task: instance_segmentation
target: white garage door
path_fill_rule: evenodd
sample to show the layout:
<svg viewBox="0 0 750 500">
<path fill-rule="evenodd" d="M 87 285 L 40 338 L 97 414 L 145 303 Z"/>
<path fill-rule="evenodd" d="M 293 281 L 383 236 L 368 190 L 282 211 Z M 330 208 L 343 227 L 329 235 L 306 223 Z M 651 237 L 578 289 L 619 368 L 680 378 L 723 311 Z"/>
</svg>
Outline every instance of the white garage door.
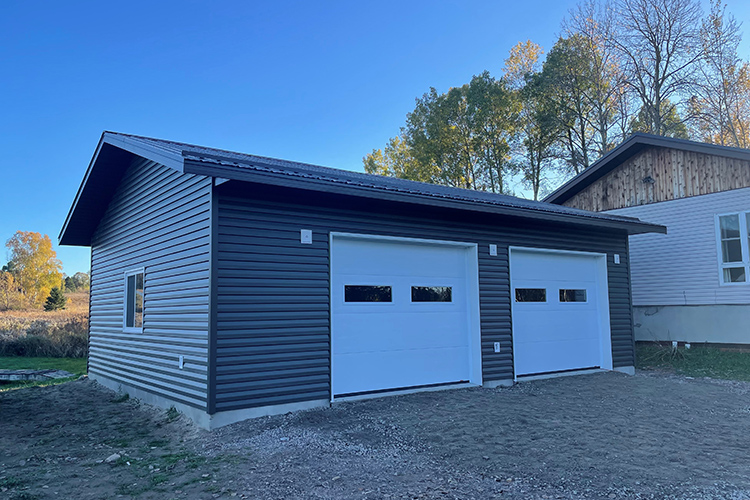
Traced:
<svg viewBox="0 0 750 500">
<path fill-rule="evenodd" d="M 373 239 L 333 237 L 331 254 L 332 370 L 332 391 L 335 396 L 399 388 L 468 381 L 471 377 L 472 365 L 470 349 L 470 308 L 471 282 L 466 276 L 475 255 L 467 247 Z"/>
<path fill-rule="evenodd" d="M 530 251 L 512 249 L 511 254 L 512 312 L 514 359 L 516 376 L 600 367 L 612 369 L 610 333 L 607 310 L 608 306 L 605 257 L 593 255 Z"/>
</svg>

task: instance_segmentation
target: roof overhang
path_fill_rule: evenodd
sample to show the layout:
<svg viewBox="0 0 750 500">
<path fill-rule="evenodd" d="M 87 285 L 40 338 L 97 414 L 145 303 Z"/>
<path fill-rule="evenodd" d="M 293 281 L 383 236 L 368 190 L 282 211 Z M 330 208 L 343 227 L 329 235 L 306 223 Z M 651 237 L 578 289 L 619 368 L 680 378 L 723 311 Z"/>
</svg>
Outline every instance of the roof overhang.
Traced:
<svg viewBox="0 0 750 500">
<path fill-rule="evenodd" d="M 59 245 L 90 246 L 92 236 L 120 182 L 125 171 L 130 165 L 135 155 L 143 157 L 182 172 L 182 156 L 171 154 L 167 151 L 160 151 L 155 148 L 145 147 L 131 138 L 108 132 L 104 132 L 101 137 L 58 237 Z"/>
<path fill-rule="evenodd" d="M 90 246 L 92 238 L 125 172 L 135 157 L 142 157 L 181 172 L 214 178 L 217 185 L 226 182 L 248 182 L 390 201 L 487 213 L 533 220 L 586 226 L 635 234 L 654 232 L 665 233 L 666 227 L 643 222 L 635 218 L 598 214 L 581 210 L 574 213 L 561 213 L 554 210 L 545 210 L 542 203 L 539 208 L 527 208 L 471 199 L 465 199 L 384 187 L 374 180 L 372 185 L 352 182 L 345 179 L 322 178 L 295 171 L 287 171 L 270 161 L 266 163 L 257 156 L 251 161 L 238 163 L 236 158 L 225 157 L 220 154 L 212 155 L 190 149 L 188 144 L 183 149 L 170 142 L 170 147 L 160 147 L 157 140 L 104 132 L 101 137 L 60 233 L 59 240 L 60 245 Z"/>
<path fill-rule="evenodd" d="M 389 191 L 372 187 L 355 186 L 344 183 L 338 184 L 325 180 L 296 177 L 283 174 L 246 168 L 240 169 L 231 166 L 205 162 L 193 158 L 185 160 L 184 172 L 220 178 L 222 183 L 230 181 L 249 182 L 328 193 L 415 204 L 516 217 L 534 220 L 587 226 L 611 230 L 625 231 L 629 234 L 658 233 L 666 233 L 666 227 L 657 224 L 647 223 L 631 217 L 619 217 L 615 220 L 610 220 L 579 215 L 562 214 L 514 207 L 508 207 L 418 194 Z"/>
<path fill-rule="evenodd" d="M 642 151 L 650 147 L 661 147 L 750 161 L 750 150 L 704 143 L 682 139 L 673 138 L 640 133 L 634 133 L 614 149 L 606 154 L 587 169 L 574 177 L 543 199 L 544 202 L 552 203 L 561 205 L 581 191 L 619 166 L 626 161 Z"/>
</svg>

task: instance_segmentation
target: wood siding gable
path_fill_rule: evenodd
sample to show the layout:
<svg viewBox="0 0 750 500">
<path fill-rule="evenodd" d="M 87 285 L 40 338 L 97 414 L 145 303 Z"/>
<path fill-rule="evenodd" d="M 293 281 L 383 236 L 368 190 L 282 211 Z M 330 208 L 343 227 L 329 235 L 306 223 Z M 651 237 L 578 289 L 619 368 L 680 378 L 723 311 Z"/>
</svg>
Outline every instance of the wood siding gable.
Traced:
<svg viewBox="0 0 750 500">
<path fill-rule="evenodd" d="M 665 147 L 651 146 L 622 163 L 609 173 L 594 182 L 563 203 L 565 206 L 599 212 L 649 204 L 750 187 L 750 161 Z"/>
</svg>

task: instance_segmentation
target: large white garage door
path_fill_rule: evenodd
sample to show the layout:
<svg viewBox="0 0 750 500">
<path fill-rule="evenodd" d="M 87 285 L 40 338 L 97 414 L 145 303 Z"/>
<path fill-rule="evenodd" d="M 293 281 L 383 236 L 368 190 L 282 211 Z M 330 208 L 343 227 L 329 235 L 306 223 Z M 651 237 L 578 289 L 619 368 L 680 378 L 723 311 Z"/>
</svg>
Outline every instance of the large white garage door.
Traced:
<svg viewBox="0 0 750 500">
<path fill-rule="evenodd" d="M 399 388 L 466 381 L 471 379 L 470 329 L 471 283 L 466 274 L 476 253 L 465 247 L 377 239 L 333 237 L 331 253 L 332 368 L 332 391 L 335 396 Z"/>
<path fill-rule="evenodd" d="M 516 376 L 598 367 L 612 369 L 611 349 L 606 282 L 606 264 L 604 256 L 551 252 L 543 252 L 513 249 L 511 255 L 512 312 L 514 359 Z"/>
</svg>

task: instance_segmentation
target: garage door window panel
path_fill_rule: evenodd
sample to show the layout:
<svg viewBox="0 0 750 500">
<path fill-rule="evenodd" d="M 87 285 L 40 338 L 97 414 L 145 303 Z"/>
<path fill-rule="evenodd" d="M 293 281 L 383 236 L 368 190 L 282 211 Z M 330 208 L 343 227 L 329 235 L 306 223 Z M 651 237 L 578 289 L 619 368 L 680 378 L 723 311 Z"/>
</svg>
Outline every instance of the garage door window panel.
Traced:
<svg viewBox="0 0 750 500">
<path fill-rule="evenodd" d="M 542 303 L 546 302 L 546 288 L 515 288 L 515 298 L 516 302 L 537 302 Z"/>
<path fill-rule="evenodd" d="M 412 302 L 452 302 L 452 286 L 411 286 L 411 298 Z"/>
<path fill-rule="evenodd" d="M 587 302 L 587 293 L 586 289 L 559 289 L 559 302 Z"/>
<path fill-rule="evenodd" d="M 387 285 L 345 285 L 344 294 L 344 301 L 348 303 L 388 303 L 392 302 L 392 287 Z"/>
</svg>

